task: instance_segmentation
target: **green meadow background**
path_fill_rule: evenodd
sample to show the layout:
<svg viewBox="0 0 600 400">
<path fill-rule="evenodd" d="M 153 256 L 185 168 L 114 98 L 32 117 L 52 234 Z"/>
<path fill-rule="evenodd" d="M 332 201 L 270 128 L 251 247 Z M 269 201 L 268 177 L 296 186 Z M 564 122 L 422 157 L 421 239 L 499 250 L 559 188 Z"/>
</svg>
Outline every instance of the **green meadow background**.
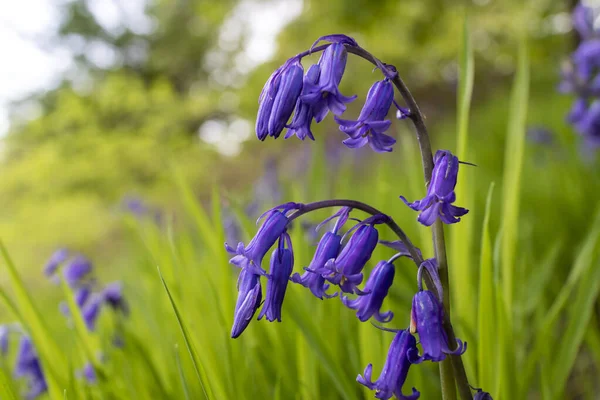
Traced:
<svg viewBox="0 0 600 400">
<path fill-rule="evenodd" d="M 410 122 L 394 121 L 391 130 L 399 141 L 391 154 L 345 148 L 332 118 L 314 127 L 316 142 L 254 140 L 253 127 L 258 95 L 265 80 L 286 58 L 307 49 L 319 35 L 346 32 L 381 60 L 395 65 L 425 113 L 434 148 L 446 148 L 477 167 L 461 165 L 456 204 L 471 210 L 458 225 L 447 226 L 452 315 L 457 336 L 469 343 L 464 358 L 471 384 L 491 392 L 495 399 L 597 399 L 600 370 L 600 206 L 598 160 L 564 121 L 573 98 L 556 93 L 561 61 L 567 59 L 578 40 L 569 27 L 570 2 L 531 0 L 449 2 L 433 0 L 407 1 L 181 1 L 153 0 L 145 11 L 155 24 L 152 32 L 141 34 L 126 27 L 115 33 L 102 25 L 84 0 L 60 4 L 64 17 L 53 44 L 70 46 L 75 36 L 87 43 L 103 42 L 121 56 L 118 63 L 98 66 L 83 49 L 77 56 L 77 69 L 85 78 L 85 84 L 67 75 L 59 86 L 15 104 L 12 126 L 2 142 L 0 165 L 0 317 L 3 323 L 19 322 L 31 334 L 49 384 L 48 399 L 364 399 L 375 395 L 354 381 L 369 362 L 378 377 L 393 335 L 361 322 L 337 299 L 320 301 L 299 285 L 289 284 L 281 324 L 255 320 L 236 341 L 229 337 L 236 297 L 237 270 L 228 263 L 223 220 L 235 216 L 245 242 L 255 233 L 255 214 L 245 212 L 252 202 L 262 211 L 281 202 L 345 198 L 363 201 L 393 216 L 427 258 L 433 256 L 430 231 L 416 223 L 417 214 L 400 202 L 399 194 L 413 200 L 425 195 L 419 152 Z M 122 280 L 131 312 L 129 318 L 103 310 L 97 330 L 87 332 L 68 288 L 52 283 L 41 274 L 45 261 L 59 245 L 83 253 L 93 261 L 100 281 Z M 251 27 L 245 8 L 250 4 L 262 10 L 298 6 L 299 14 L 277 33 L 274 58 L 249 70 L 239 67 Z M 383 307 L 396 313 L 390 328 L 407 327 L 417 271 L 409 261 L 399 261 L 394 285 Z M 345 114 L 357 115 L 369 86 L 381 75 L 363 60 L 350 56 L 341 88 L 343 93 L 360 95 Z M 441 398 L 437 365 L 428 362 L 411 368 L 404 392 L 415 386 L 426 400 Z M 20 399 L 25 385 L 11 376 L 17 338 L 0 364 L 0 399 Z M 317 241 L 297 224 L 292 229 L 296 271 L 309 264 Z M 94 385 L 81 380 L 76 371 L 92 359 L 99 379 Z M 125 198 L 141 199 L 150 211 L 137 217 L 122 205 Z M 235 155 L 221 153 L 216 140 L 238 141 L 241 150 Z M 367 269 L 393 254 L 389 249 L 377 248 Z M 73 309 L 74 320 L 67 321 L 57 307 L 62 299 Z M 317 223 L 329 215 L 327 211 L 306 216 L 306 222 Z M 542 140 L 532 132 L 542 127 L 551 133 Z M 123 348 L 112 346 L 115 331 L 122 337 Z M 393 241 L 392 232 L 382 227 L 380 237 Z M 264 181 L 277 182 L 278 195 Z M 33 103 L 37 113 L 23 117 Z"/>
</svg>

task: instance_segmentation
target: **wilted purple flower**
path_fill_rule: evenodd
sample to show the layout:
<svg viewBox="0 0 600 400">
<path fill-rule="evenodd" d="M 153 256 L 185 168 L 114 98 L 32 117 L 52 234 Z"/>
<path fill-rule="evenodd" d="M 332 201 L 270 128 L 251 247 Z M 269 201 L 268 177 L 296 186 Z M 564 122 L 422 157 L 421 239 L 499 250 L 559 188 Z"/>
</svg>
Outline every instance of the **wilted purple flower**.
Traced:
<svg viewBox="0 0 600 400">
<path fill-rule="evenodd" d="M 287 62 L 281 67 L 273 73 L 265 85 L 259 99 L 259 108 L 256 123 L 256 132 L 257 136 L 260 140 L 264 140 L 267 136 L 278 137 L 289 119 L 294 109 L 297 100 L 301 92 L 302 88 L 303 67 L 298 60 Z"/>
<path fill-rule="evenodd" d="M 291 240 L 288 234 L 284 233 L 280 238 L 278 247 L 273 252 L 271 257 L 270 270 L 268 277 L 265 303 L 258 317 L 259 321 L 265 315 L 267 320 L 272 322 L 276 320 L 281 322 L 281 310 L 289 279 L 293 269 L 294 260 Z"/>
<path fill-rule="evenodd" d="M 46 276 L 51 276 L 55 273 L 59 266 L 67 260 L 69 254 L 67 248 L 59 248 L 52 254 L 50 258 L 47 262 L 44 268 L 44 272 Z"/>
<path fill-rule="evenodd" d="M 348 307 L 357 311 L 357 316 L 359 320 L 363 322 L 367 321 L 370 317 L 374 316 L 375 320 L 384 323 L 391 321 L 393 317 L 393 312 L 389 311 L 384 313 L 380 313 L 380 309 L 386 296 L 393 282 L 395 271 L 394 265 L 386 261 L 380 261 L 375 267 L 371 273 L 363 290 L 366 294 L 363 295 L 354 300 L 350 300 L 345 296 L 342 297 L 342 302 Z"/>
<path fill-rule="evenodd" d="M 355 232 L 336 258 L 327 262 L 324 268 L 316 271 L 321 273 L 328 281 L 339 286 L 344 293 L 362 293 L 357 287 L 362 281 L 363 277 L 362 270 L 371 256 L 378 242 L 378 231 L 373 225 L 386 222 L 389 217 L 382 215 L 377 215 L 367 219 L 360 223 L 354 226 L 351 230 L 357 228 Z"/>
<path fill-rule="evenodd" d="M 71 287 L 75 287 L 81 283 L 92 271 L 92 264 L 88 259 L 81 255 L 77 255 L 70 261 L 64 269 L 63 274 L 66 281 Z"/>
<path fill-rule="evenodd" d="M 426 197 L 421 200 L 410 203 L 402 196 L 399 197 L 411 208 L 416 211 L 421 211 L 418 220 L 421 224 L 428 226 L 432 225 L 438 217 L 446 224 L 452 224 L 460 221 L 460 217 L 468 213 L 468 210 L 463 208 L 452 205 L 456 198 L 454 188 L 456 187 L 459 164 L 458 158 L 449 151 L 445 150 L 438 150 L 435 155 L 434 160 L 434 167 L 431 180 L 428 187 Z"/>
<path fill-rule="evenodd" d="M 250 322 L 254 314 L 260 305 L 262 298 L 260 276 L 250 271 L 249 269 L 243 268 L 240 272 L 237 284 L 238 292 L 238 296 L 234 313 L 234 321 L 231 333 L 231 338 L 236 338 L 240 336 Z"/>
<path fill-rule="evenodd" d="M 25 395 L 27 399 L 34 399 L 40 395 L 47 391 L 47 384 L 42 370 L 41 365 L 30 338 L 24 335 L 21 338 L 15 364 L 14 373 L 16 377 L 26 377 L 28 381 L 29 392 Z"/>
<path fill-rule="evenodd" d="M 591 2 L 580 2 L 575 8 L 573 12 L 573 25 L 580 35 L 582 39 L 587 40 L 598 36 L 600 32 L 600 4 Z"/>
<path fill-rule="evenodd" d="M 419 333 L 419 338 L 423 351 L 423 355 L 419 357 L 418 352 L 414 351 L 407 355 L 412 363 L 420 363 L 425 360 L 430 360 L 434 362 L 442 361 L 446 358 L 446 354 L 463 354 L 466 350 L 466 344 L 457 339 L 457 350 L 451 350 L 449 346 L 448 339 L 442 325 L 443 321 L 443 307 L 433 293 L 427 290 L 421 290 L 414 296 L 412 305 L 410 331 Z"/>
<path fill-rule="evenodd" d="M 262 260 L 268 251 L 279 237 L 286 231 L 289 221 L 286 215 L 287 211 L 298 209 L 298 204 L 290 203 L 276 208 L 267 212 L 265 220 L 254 237 L 246 247 L 241 241 L 235 250 L 225 242 L 225 247 L 227 251 L 236 255 L 230 259 L 230 263 L 242 268 L 248 268 L 254 273 L 260 275 L 265 275 L 265 271 L 261 268 Z"/>
<path fill-rule="evenodd" d="M 320 72 L 317 84 L 318 91 L 304 95 L 300 98 L 312 106 L 315 120 L 318 123 L 322 121 L 330 110 L 335 115 L 341 115 L 346 109 L 345 104 L 354 100 L 356 96 L 347 97 L 341 94 L 338 87 L 344 73 L 347 60 L 347 51 L 345 47 L 342 43 L 332 43 L 322 54 L 318 62 Z"/>
<path fill-rule="evenodd" d="M 106 285 L 102 291 L 103 301 L 107 304 L 114 310 L 121 310 L 124 314 L 128 314 L 128 307 L 127 303 L 124 298 L 122 292 L 122 282 L 113 282 Z"/>
<path fill-rule="evenodd" d="M 96 294 L 92 294 L 89 299 L 84 306 L 82 310 L 82 316 L 88 330 L 93 331 L 100 313 L 101 308 L 103 301 L 103 296 Z"/>
<path fill-rule="evenodd" d="M 303 80 L 303 86 L 301 95 L 298 99 L 296 104 L 292 121 L 288 127 L 289 128 L 285 136 L 285 140 L 294 135 L 296 135 L 300 140 L 304 140 L 307 137 L 314 141 L 314 137 L 311 131 L 311 123 L 314 116 L 313 106 L 304 99 L 311 99 L 314 104 L 317 98 L 321 96 L 319 89 L 317 85 L 320 74 L 320 66 L 316 64 L 310 67 L 306 73 Z"/>
<path fill-rule="evenodd" d="M 314 231 L 318 231 L 321 226 L 336 218 L 337 220 L 331 231 L 325 233 L 319 242 L 314 256 L 309 266 L 305 268 L 306 272 L 301 276 L 296 272 L 291 278 L 292 282 L 300 284 L 310 289 L 315 296 L 321 299 L 324 297 L 329 298 L 335 297 L 337 293 L 327 296 L 326 291 L 329 287 L 321 273 L 316 272 L 324 269 L 327 262 L 337 257 L 340 253 L 342 237 L 338 233 L 349 217 L 350 209 L 345 207 L 338 212 L 318 225 Z"/>
<path fill-rule="evenodd" d="M 8 351 L 9 343 L 9 338 L 10 328 L 6 325 L 0 325 L 0 352 L 2 355 L 6 355 Z"/>
<path fill-rule="evenodd" d="M 335 117 L 341 131 L 347 134 L 350 137 L 342 142 L 349 148 L 355 148 L 362 147 L 368 143 L 375 152 L 388 152 L 392 151 L 392 146 L 397 141 L 384 133 L 391 126 L 391 121 L 385 119 L 393 102 L 394 92 L 393 87 L 389 80 L 385 79 L 374 83 L 369 91 L 364 105 L 357 120 L 346 120 Z"/>
<path fill-rule="evenodd" d="M 379 378 L 374 382 L 372 382 L 372 364 L 369 364 L 364 371 L 364 377 L 359 374 L 356 381 L 372 390 L 376 390 L 375 398 L 387 400 L 394 396 L 401 400 L 415 400 L 420 397 L 420 393 L 414 388 L 412 394 L 408 396 L 402 395 L 402 387 L 407 377 L 411 364 L 408 359 L 407 354 L 411 352 L 416 352 L 416 339 L 406 330 L 400 330 L 396 334 L 390 346 L 387 358 Z"/>
</svg>

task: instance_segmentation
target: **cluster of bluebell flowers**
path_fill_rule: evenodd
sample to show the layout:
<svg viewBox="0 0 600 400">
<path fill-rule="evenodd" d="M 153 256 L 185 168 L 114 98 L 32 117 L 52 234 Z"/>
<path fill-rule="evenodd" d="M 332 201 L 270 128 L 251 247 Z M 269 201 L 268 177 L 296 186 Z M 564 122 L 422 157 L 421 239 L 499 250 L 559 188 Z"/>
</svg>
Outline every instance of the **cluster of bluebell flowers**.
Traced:
<svg viewBox="0 0 600 400">
<path fill-rule="evenodd" d="M 242 334 L 261 307 L 258 319 L 265 317 L 269 321 L 281 321 L 284 301 L 289 281 L 306 288 L 320 300 L 339 297 L 345 306 L 355 312 L 361 323 L 372 319 L 383 325 L 393 320 L 395 314 L 383 306 L 392 287 L 396 273 L 395 262 L 402 257 L 409 257 L 417 266 L 417 290 L 413 298 L 410 325 L 403 329 L 378 328 L 394 333 L 384 367 L 377 379 L 372 379 L 373 367 L 370 363 L 357 378 L 357 382 L 375 391 L 376 398 L 414 400 L 420 397 L 419 391 L 413 387 L 410 396 L 402 393 L 411 366 L 425 361 L 442 362 L 449 355 L 461 355 L 467 350 L 466 344 L 454 337 L 443 303 L 444 290 L 435 258 L 425 259 L 391 217 L 366 204 L 357 201 L 332 199 L 308 204 L 289 202 L 269 210 L 258 220 L 262 222 L 257 232 L 247 245 L 241 242 L 235 247 L 225 242 L 226 249 L 232 256 L 229 262 L 239 268 L 237 288 L 238 296 L 234 312 L 231 336 L 235 339 Z M 301 139 L 315 139 L 311 129 L 312 120 L 319 124 L 331 110 L 340 129 L 348 137 L 342 142 L 349 148 L 362 147 L 368 143 L 376 152 L 392 151 L 395 139 L 385 134 L 391 123 L 386 117 L 393 104 L 397 107 L 397 119 L 413 118 L 411 111 L 398 105 L 394 98 L 394 85 L 398 86 L 397 71 L 393 66 L 382 63 L 359 46 L 354 39 L 341 35 L 330 35 L 321 38 L 308 50 L 289 59 L 270 76 L 261 93 L 255 132 L 261 141 L 270 136 L 276 138 L 287 128 L 286 138 L 295 135 Z M 469 210 L 454 205 L 460 160 L 449 151 L 440 149 L 433 158 L 432 173 L 425 198 L 411 202 L 400 196 L 406 205 L 419 212 L 418 221 L 426 226 L 457 223 Z M 385 77 L 372 85 L 357 120 L 341 119 L 347 105 L 357 97 L 342 96 L 339 87 L 350 52 L 374 63 Z M 294 273 L 293 245 L 288 232 L 293 221 L 311 212 L 331 207 L 338 211 L 315 227 L 317 232 L 328 226 L 318 242 L 313 258 L 301 273 Z M 387 260 L 380 260 L 367 274 L 369 262 L 378 244 L 395 250 L 395 254 Z M 318 51 L 323 52 L 318 62 L 303 75 L 302 58 Z M 472 399 L 471 390 L 476 390 L 475 399 L 491 399 L 488 393 L 472 388 L 463 379 L 462 394 Z M 379 230 L 386 224 L 401 240 L 395 241 L 380 240 Z M 354 209 L 370 215 L 363 219 L 349 218 Z M 263 259 L 271 251 L 269 273 L 263 266 Z M 265 278 L 267 282 L 264 304 L 262 282 Z M 317 46 L 323 40 L 330 43 Z"/>
<path fill-rule="evenodd" d="M 600 146 L 600 30 L 600 4 L 582 1 L 575 7 L 572 17 L 573 25 L 581 40 L 577 48 L 573 53 L 569 61 L 564 63 L 562 70 L 562 81 L 558 87 L 560 92 L 575 94 L 577 97 L 567 117 L 568 122 L 572 124 L 578 133 L 582 135 L 586 144 L 595 147 Z"/>
</svg>

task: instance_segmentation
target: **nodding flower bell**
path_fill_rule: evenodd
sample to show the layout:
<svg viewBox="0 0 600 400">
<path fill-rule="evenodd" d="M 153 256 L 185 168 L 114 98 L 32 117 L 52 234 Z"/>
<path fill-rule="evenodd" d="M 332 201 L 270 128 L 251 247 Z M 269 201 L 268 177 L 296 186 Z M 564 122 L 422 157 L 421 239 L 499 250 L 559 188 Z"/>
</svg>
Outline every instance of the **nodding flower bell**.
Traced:
<svg viewBox="0 0 600 400">
<path fill-rule="evenodd" d="M 395 271 L 394 265 L 387 261 L 380 261 L 375 267 L 371 273 L 363 290 L 365 294 L 354 300 L 350 300 L 345 296 L 342 297 L 342 301 L 347 307 L 357 310 L 356 314 L 359 320 L 363 322 L 367 321 L 372 315 L 378 322 L 385 323 L 390 321 L 393 317 L 393 312 L 389 311 L 384 313 L 380 313 L 380 309 L 386 296 L 393 282 Z"/>
<path fill-rule="evenodd" d="M 69 254 L 68 250 L 64 248 L 59 248 L 52 254 L 50 258 L 45 265 L 44 272 L 46 276 L 53 276 L 56 271 L 60 265 L 64 263 L 67 259 Z"/>
<path fill-rule="evenodd" d="M 15 363 L 14 373 L 16 377 L 26 377 L 28 381 L 29 392 L 25 395 L 27 399 L 34 399 L 41 395 L 47 391 L 47 385 L 44 374 L 42 370 L 39 358 L 35 350 L 32 342 L 29 336 L 21 336 L 18 352 Z"/>
<path fill-rule="evenodd" d="M 388 152 L 392 151 L 392 145 L 396 143 L 395 139 L 385 134 L 391 125 L 391 121 L 385 119 L 393 102 L 394 94 L 393 86 L 388 79 L 384 79 L 373 84 L 369 91 L 364 105 L 357 120 L 347 120 L 335 117 L 341 131 L 347 134 L 350 137 L 342 142 L 349 148 L 358 148 L 363 146 L 368 143 L 375 152 Z"/>
<path fill-rule="evenodd" d="M 310 67 L 306 73 L 303 80 L 303 86 L 301 95 L 298 99 L 296 104 L 292 121 L 288 127 L 289 128 L 284 138 L 287 139 L 295 134 L 300 140 L 304 140 L 307 137 L 313 140 L 315 140 L 311 130 L 311 125 L 314 115 L 314 111 L 312 105 L 302 98 L 311 98 L 315 99 L 321 95 L 317 85 L 320 73 L 320 66 L 316 64 Z"/>
<path fill-rule="evenodd" d="M 572 15 L 573 21 L 573 26 L 577 31 L 583 40 L 588 40 L 600 36 L 600 28 L 597 22 L 600 17 L 600 4 L 592 2 L 579 2 L 575 8 Z"/>
<path fill-rule="evenodd" d="M 96 294 L 92 294 L 89 299 L 85 304 L 82 310 L 82 315 L 85 323 L 88 330 L 93 331 L 95 328 L 98 317 L 99 317 L 103 300 L 102 296 Z"/>
<path fill-rule="evenodd" d="M 473 398 L 473 400 L 493 400 L 492 396 L 487 392 L 485 392 L 480 388 L 473 388 L 472 386 L 472 389 L 476 390 L 476 392 Z"/>
<path fill-rule="evenodd" d="M 319 225 L 319 227 L 333 218 L 339 217 L 331 231 L 325 233 L 319 242 L 314 256 L 305 273 L 301 276 L 296 272 L 291 278 L 292 282 L 300 284 L 305 287 L 309 288 L 313 295 L 320 299 L 336 297 L 337 293 L 330 295 L 326 294 L 326 291 L 329 287 L 324 278 L 320 273 L 315 272 L 323 269 L 328 261 L 336 258 L 340 253 L 342 236 L 338 234 L 339 230 L 347 220 L 350 209 L 344 208 L 339 212 Z"/>
<path fill-rule="evenodd" d="M 85 279 L 92 271 L 92 265 L 90 261 L 85 257 L 81 255 L 78 255 L 69 262 L 64 269 L 63 274 L 66 281 L 70 287 L 75 287 L 81 284 Z"/>
<path fill-rule="evenodd" d="M 234 320 L 230 337 L 235 338 L 239 337 L 249 324 L 253 316 L 261 303 L 262 295 L 260 279 L 259 275 L 255 274 L 248 269 L 243 268 L 240 272 L 237 283 L 238 295 L 234 313 Z"/>
<path fill-rule="evenodd" d="M 343 43 L 336 42 L 328 46 L 321 56 L 318 62 L 320 72 L 317 84 L 318 90 L 301 96 L 302 100 L 310 104 L 313 108 L 315 121 L 318 123 L 322 121 L 330 110 L 334 115 L 341 115 L 346 109 L 345 104 L 354 100 L 357 96 L 348 97 L 341 94 L 338 87 L 344 73 L 347 60 L 347 51 Z"/>
<path fill-rule="evenodd" d="M 102 291 L 103 301 L 107 304 L 114 310 L 119 310 L 123 312 L 123 314 L 128 314 L 129 308 L 123 296 L 123 291 L 121 282 L 113 282 L 106 285 Z"/>
<path fill-rule="evenodd" d="M 418 352 L 415 351 L 408 354 L 411 363 L 420 363 L 425 360 L 436 362 L 444 360 L 447 354 L 460 355 L 466 351 L 466 344 L 457 339 L 457 350 L 450 350 L 447 336 L 443 328 L 443 307 L 433 293 L 427 290 L 421 290 L 414 296 L 412 305 L 410 329 L 411 333 L 418 333 L 420 342 L 423 350 L 423 355 L 419 357 Z"/>
<path fill-rule="evenodd" d="M 330 260 L 326 263 L 325 267 L 317 271 L 321 273 L 323 277 L 332 283 L 338 285 L 344 293 L 363 293 L 356 287 L 362 282 L 363 278 L 362 270 L 371 256 L 378 242 L 378 232 L 374 225 L 387 222 L 389 217 L 382 215 L 376 215 L 363 221 L 351 228 L 346 235 L 356 228 L 356 231 L 334 260 Z"/>
<path fill-rule="evenodd" d="M 417 351 L 415 338 L 406 330 L 400 330 L 396 334 L 390 346 L 385 364 L 379 377 L 375 382 L 372 382 L 372 364 L 369 364 L 364 371 L 364 377 L 359 374 L 356 381 L 372 390 L 376 390 L 376 398 L 386 400 L 394 396 L 401 400 L 415 400 L 420 397 L 420 393 L 414 388 L 412 394 L 408 396 L 402 395 L 402 387 L 406 380 L 411 364 L 406 354 Z"/>
<path fill-rule="evenodd" d="M 460 217 L 468 213 L 467 209 L 451 205 L 457 199 L 454 190 L 457 183 L 457 178 L 459 166 L 459 159 L 449 151 L 445 150 L 438 150 L 435 155 L 434 160 L 434 167 L 431 180 L 428 187 L 426 196 L 422 200 L 418 200 L 412 203 L 408 202 L 403 196 L 400 196 L 403 202 L 415 211 L 421 211 L 417 221 L 426 226 L 431 226 L 438 217 L 446 224 L 452 224 L 460 221 Z"/>
<path fill-rule="evenodd" d="M 260 140 L 264 140 L 268 135 L 277 138 L 283 130 L 293 111 L 298 98 L 301 94 L 303 82 L 303 68 L 299 60 L 290 60 L 274 72 L 264 86 L 259 99 L 259 108 L 256 121 L 256 132 L 257 136 Z"/>
<path fill-rule="evenodd" d="M 297 210 L 300 206 L 294 203 L 289 203 L 275 208 L 265 213 L 266 217 L 263 223 L 256 234 L 246 247 L 241 241 L 235 250 L 225 242 L 225 247 L 227 251 L 236 255 L 230 259 L 230 263 L 241 268 L 248 268 L 254 273 L 260 275 L 266 275 L 265 271 L 261 268 L 262 260 L 268 251 L 282 234 L 286 231 L 289 221 L 286 213 L 293 210 Z"/>
<path fill-rule="evenodd" d="M 281 322 L 281 311 L 289 279 L 293 269 L 293 265 L 294 261 L 291 240 L 288 234 L 284 233 L 280 238 L 278 247 L 273 252 L 271 257 L 270 270 L 268 277 L 265 303 L 258 317 L 259 321 L 264 315 L 270 323 L 276 320 Z"/>
</svg>

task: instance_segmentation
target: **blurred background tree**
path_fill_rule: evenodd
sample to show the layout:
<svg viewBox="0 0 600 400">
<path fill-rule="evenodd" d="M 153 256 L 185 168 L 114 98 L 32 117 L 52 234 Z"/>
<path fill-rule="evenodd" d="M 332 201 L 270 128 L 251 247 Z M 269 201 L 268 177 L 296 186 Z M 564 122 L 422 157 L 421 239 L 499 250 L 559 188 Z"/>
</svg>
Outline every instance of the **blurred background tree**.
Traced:
<svg viewBox="0 0 600 400">
<path fill-rule="evenodd" d="M 554 85 L 559 63 L 571 46 L 568 2 L 534 0 L 524 3 L 520 0 L 456 2 L 437 0 L 402 1 L 233 0 L 119 1 L 77 0 L 58 3 L 62 20 L 58 29 L 39 42 L 41 47 L 66 46 L 76 62 L 57 87 L 15 103 L 11 127 L 4 140 L 0 169 L 0 236 L 7 242 L 20 266 L 45 258 L 53 246 L 65 244 L 92 253 L 119 242 L 118 213 L 123 196 L 136 196 L 170 211 L 177 208 L 177 193 L 172 184 L 173 170 L 184 172 L 202 198 L 212 183 L 218 181 L 221 186 L 248 188 L 266 151 L 287 159 L 290 147 L 283 153 L 281 143 L 259 148 L 251 139 L 256 109 L 257 94 L 273 68 L 282 63 L 286 57 L 309 47 L 314 37 L 335 32 L 348 33 L 382 59 L 396 66 L 422 103 L 431 123 L 453 113 L 457 74 L 456 59 L 464 14 L 469 14 L 476 57 L 476 103 L 505 88 L 513 70 L 514 38 L 523 30 L 532 37 L 532 64 L 534 85 Z M 372 66 L 352 60 L 343 83 L 343 92 L 364 95 L 370 83 L 347 78 L 368 71 Z M 347 112 L 355 113 L 361 105 L 358 100 Z M 335 127 L 324 122 L 325 129 L 336 135 Z"/>
</svg>

